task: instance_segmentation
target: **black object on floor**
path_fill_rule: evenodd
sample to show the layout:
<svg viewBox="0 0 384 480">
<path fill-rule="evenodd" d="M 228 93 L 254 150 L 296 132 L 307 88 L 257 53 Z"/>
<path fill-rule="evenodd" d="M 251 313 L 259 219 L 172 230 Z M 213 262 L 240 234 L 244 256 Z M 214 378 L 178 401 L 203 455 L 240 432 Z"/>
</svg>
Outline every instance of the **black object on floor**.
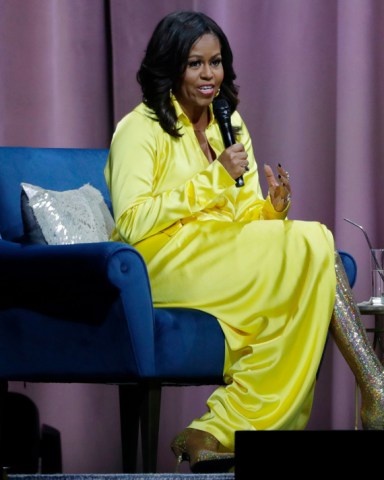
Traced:
<svg viewBox="0 0 384 480">
<path fill-rule="evenodd" d="M 324 474 L 325 478 L 340 475 L 344 478 L 348 475 L 356 475 L 361 467 L 367 474 L 370 469 L 373 473 L 377 467 L 377 460 L 382 457 L 382 446 L 384 438 L 384 431 L 344 430 L 304 430 L 300 431 L 277 430 L 273 431 L 239 431 L 235 433 L 235 480 L 249 480 L 258 477 L 260 472 L 272 478 L 282 475 L 296 478 L 317 477 Z"/>
<path fill-rule="evenodd" d="M 56 429 L 47 425 L 40 426 L 40 422 L 38 409 L 34 402 L 27 396 L 16 392 L 7 392 L 4 405 L 4 422 L 2 436 L 2 443 L 0 447 L 3 454 L 3 461 L 7 474 L 34 474 L 39 472 L 44 473 L 62 473 L 61 448 L 61 441 L 60 432 Z"/>
</svg>

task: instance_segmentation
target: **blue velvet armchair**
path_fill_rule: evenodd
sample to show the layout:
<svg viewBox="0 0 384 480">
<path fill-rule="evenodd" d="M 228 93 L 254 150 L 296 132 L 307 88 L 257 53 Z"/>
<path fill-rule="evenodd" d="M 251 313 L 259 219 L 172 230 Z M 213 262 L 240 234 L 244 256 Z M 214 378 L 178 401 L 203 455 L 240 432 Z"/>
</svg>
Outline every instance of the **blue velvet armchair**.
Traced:
<svg viewBox="0 0 384 480">
<path fill-rule="evenodd" d="M 155 472 L 156 468 L 161 390 L 162 385 L 221 385 L 224 356 L 224 338 L 217 320 L 204 312 L 186 309 L 154 309 L 146 267 L 141 255 L 128 244 L 107 241 L 61 245 L 29 244 L 25 240 L 21 209 L 21 182 L 27 183 L 58 191 L 77 189 L 88 183 L 100 191 L 108 207 L 112 211 L 109 195 L 104 179 L 103 171 L 108 153 L 107 149 L 76 149 L 13 147 L 0 147 L 0 352 L 0 436 L 5 394 L 9 381 L 105 383 L 119 385 L 122 443 L 123 471 L 135 473 L 139 428 L 141 424 L 143 472 Z M 340 252 L 350 281 L 354 285 L 357 266 L 352 256 L 345 252 Z"/>
</svg>

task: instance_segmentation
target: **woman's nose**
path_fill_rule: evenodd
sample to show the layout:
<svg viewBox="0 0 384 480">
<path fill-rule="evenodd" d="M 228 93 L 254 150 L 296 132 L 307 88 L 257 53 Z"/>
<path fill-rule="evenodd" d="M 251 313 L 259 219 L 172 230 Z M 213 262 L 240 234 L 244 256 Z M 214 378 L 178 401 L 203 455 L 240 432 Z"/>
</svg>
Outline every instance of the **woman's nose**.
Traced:
<svg viewBox="0 0 384 480">
<path fill-rule="evenodd" d="M 210 65 L 208 64 L 204 65 L 203 64 L 201 75 L 204 78 L 211 78 L 213 77 L 213 73 Z"/>
</svg>

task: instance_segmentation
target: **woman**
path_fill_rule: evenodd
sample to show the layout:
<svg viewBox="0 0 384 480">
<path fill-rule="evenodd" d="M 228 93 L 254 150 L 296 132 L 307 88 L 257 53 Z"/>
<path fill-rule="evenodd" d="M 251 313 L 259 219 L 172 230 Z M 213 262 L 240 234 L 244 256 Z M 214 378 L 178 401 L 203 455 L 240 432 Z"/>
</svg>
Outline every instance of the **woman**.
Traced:
<svg viewBox="0 0 384 480">
<path fill-rule="evenodd" d="M 143 102 L 120 121 L 113 137 L 105 173 L 113 204 L 116 226 L 112 239 L 130 243 L 140 251 L 147 263 L 155 307 L 189 307 L 203 310 L 217 317 L 226 337 L 226 353 L 223 374 L 227 386 L 216 389 L 208 400 L 208 411 L 177 436 L 171 446 L 178 461 L 189 460 L 192 471 L 226 471 L 234 464 L 234 431 L 244 429 L 304 429 L 309 419 L 317 371 L 329 328 L 355 375 L 362 394 L 362 422 L 365 429 L 382 429 L 384 418 L 384 372 L 366 336 L 339 257 L 335 252 L 333 238 L 325 226 L 315 222 L 290 221 L 286 219 L 290 204 L 290 185 L 288 172 L 278 164 L 276 177 L 269 165 L 263 166 L 269 187 L 267 198 L 263 198 L 249 132 L 237 110 L 238 97 L 230 45 L 221 28 L 205 14 L 193 12 L 176 12 L 165 17 L 157 26 L 150 40 L 136 78 L 142 87 Z M 236 143 L 226 149 L 211 105 L 216 96 L 229 102 Z M 242 175 L 245 186 L 237 188 L 235 181 Z"/>
</svg>

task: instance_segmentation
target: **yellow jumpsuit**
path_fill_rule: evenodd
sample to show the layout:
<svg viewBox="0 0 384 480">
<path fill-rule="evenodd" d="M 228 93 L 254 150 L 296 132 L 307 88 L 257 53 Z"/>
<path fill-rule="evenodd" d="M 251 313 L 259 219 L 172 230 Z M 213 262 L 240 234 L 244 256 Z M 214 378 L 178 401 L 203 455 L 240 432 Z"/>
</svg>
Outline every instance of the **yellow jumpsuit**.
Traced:
<svg viewBox="0 0 384 480">
<path fill-rule="evenodd" d="M 249 133 L 238 112 L 232 114 L 232 125 L 242 127 L 238 139 L 247 149 L 250 169 L 244 176 L 245 186 L 239 189 L 219 161 L 209 163 L 200 146 L 192 126 L 177 102 L 173 99 L 183 136 L 177 139 L 165 133 L 142 103 L 120 121 L 112 139 L 105 175 L 111 194 L 116 224 L 112 239 L 130 243 L 140 251 L 147 263 L 155 307 L 188 307 L 203 310 L 217 317 L 226 337 L 226 353 L 223 373 L 227 385 L 216 389 L 208 400 L 208 411 L 203 417 L 194 420 L 190 426 L 212 433 L 225 447 L 233 450 L 235 430 L 302 429 L 307 425 L 311 409 L 317 371 L 325 343 L 335 297 L 334 243 L 331 232 L 318 222 L 291 221 L 286 219 L 287 211 L 275 212 L 268 196 L 265 200 L 260 187 L 257 167 Z M 218 125 L 211 114 L 211 121 L 206 131 L 207 139 L 218 157 L 224 148 Z"/>
</svg>

